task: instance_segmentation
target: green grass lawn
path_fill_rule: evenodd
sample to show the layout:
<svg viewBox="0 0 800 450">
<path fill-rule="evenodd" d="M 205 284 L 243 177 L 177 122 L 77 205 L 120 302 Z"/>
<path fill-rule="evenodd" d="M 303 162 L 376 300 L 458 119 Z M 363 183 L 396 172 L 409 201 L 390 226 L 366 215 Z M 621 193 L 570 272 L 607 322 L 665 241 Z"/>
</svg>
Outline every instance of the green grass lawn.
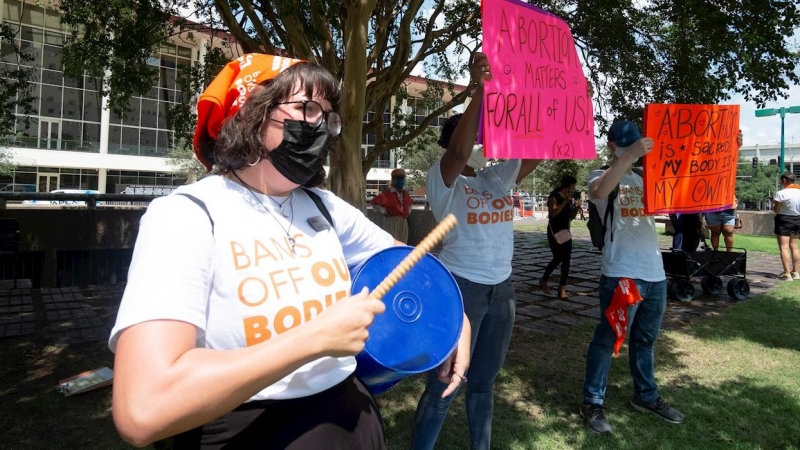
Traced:
<svg viewBox="0 0 800 450">
<path fill-rule="evenodd" d="M 734 238 L 734 247 L 746 249 L 749 252 L 759 252 L 778 256 L 779 254 L 777 242 L 775 236 L 747 235 L 748 234 L 735 233 Z M 515 230 L 525 232 L 546 232 L 546 223 L 542 221 L 536 222 L 519 222 L 515 223 Z M 576 238 L 589 238 L 589 233 L 585 221 L 575 220 L 571 222 L 571 231 Z M 663 249 L 670 246 L 672 237 L 663 233 L 663 228 L 659 235 L 659 242 Z M 724 242 L 721 237 L 721 246 L 724 247 Z"/>
<path fill-rule="evenodd" d="M 718 315 L 698 320 L 688 327 L 663 333 L 657 345 L 657 379 L 662 395 L 688 417 L 684 425 L 671 425 L 654 417 L 635 412 L 629 405 L 632 389 L 625 347 L 612 366 L 607 395 L 607 411 L 615 433 L 611 436 L 596 436 L 587 431 L 578 413 L 584 369 L 584 354 L 594 326 L 575 327 L 567 336 L 552 337 L 515 329 L 507 362 L 497 381 L 493 447 L 500 449 L 571 449 L 575 448 L 644 449 L 800 449 L 800 306 L 800 282 L 786 282 L 766 294 L 733 305 Z M 113 359 L 104 342 L 56 347 L 45 332 L 34 336 L 0 339 L 0 449 L 130 449 L 117 435 L 111 417 L 111 388 L 105 388 L 68 398 L 58 393 L 57 383 L 60 378 L 113 363 Z M 396 388 L 379 397 L 390 449 L 408 449 L 414 410 L 423 386 L 422 375 L 402 381 Z M 442 431 L 437 449 L 452 450 L 469 448 L 462 394 L 458 396 Z"/>
<path fill-rule="evenodd" d="M 573 448 L 676 449 L 800 449 L 800 283 L 784 283 L 773 291 L 733 306 L 718 316 L 699 321 L 686 329 L 663 332 L 657 345 L 657 378 L 661 394 L 688 417 L 683 425 L 672 425 L 652 416 L 636 412 L 629 406 L 632 390 L 625 348 L 612 366 L 607 394 L 607 412 L 615 433 L 611 436 L 599 436 L 588 432 L 578 413 L 583 378 L 585 350 L 594 328 L 590 325 L 576 329 L 563 339 L 515 330 L 508 360 L 497 382 L 493 447 L 501 449 L 569 449 Z M 423 388 L 423 379 L 418 375 L 378 398 L 386 426 L 390 449 L 408 449 L 411 423 L 417 399 Z M 468 433 L 462 394 L 453 404 L 436 448 L 445 450 L 468 449 Z"/>
</svg>

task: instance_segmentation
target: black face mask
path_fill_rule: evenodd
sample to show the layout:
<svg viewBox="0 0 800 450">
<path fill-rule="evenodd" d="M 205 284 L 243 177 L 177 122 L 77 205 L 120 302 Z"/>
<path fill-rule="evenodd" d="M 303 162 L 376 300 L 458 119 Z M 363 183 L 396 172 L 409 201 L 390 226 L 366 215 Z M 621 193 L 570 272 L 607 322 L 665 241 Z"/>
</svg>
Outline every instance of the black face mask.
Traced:
<svg viewBox="0 0 800 450">
<path fill-rule="evenodd" d="M 291 182 L 306 187 L 313 187 L 321 182 L 319 175 L 322 171 L 323 165 L 330 149 L 332 138 L 325 122 L 317 127 L 311 126 L 307 122 L 288 119 L 284 121 L 283 141 L 273 150 L 268 154 L 273 166 L 285 177 Z"/>
</svg>

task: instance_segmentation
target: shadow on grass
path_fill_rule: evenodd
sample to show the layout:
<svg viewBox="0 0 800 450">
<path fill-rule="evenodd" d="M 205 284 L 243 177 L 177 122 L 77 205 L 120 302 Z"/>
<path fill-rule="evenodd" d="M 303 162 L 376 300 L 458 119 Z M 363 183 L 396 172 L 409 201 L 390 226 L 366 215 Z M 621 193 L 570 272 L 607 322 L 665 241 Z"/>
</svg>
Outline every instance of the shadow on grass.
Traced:
<svg viewBox="0 0 800 450">
<path fill-rule="evenodd" d="M 36 335 L 0 339 L 0 449 L 24 450 L 29 449 L 124 449 L 133 448 L 120 439 L 114 427 L 111 412 L 111 387 L 106 387 L 82 394 L 66 397 L 58 391 L 59 380 L 90 370 L 105 366 L 113 367 L 113 355 L 104 342 L 64 345 L 54 344 L 54 336 L 45 317 L 41 300 L 34 294 L 34 302 L 37 312 Z M 111 323 L 113 314 L 106 314 L 101 307 L 95 311 L 103 322 Z"/>
<path fill-rule="evenodd" d="M 702 321 L 693 329 L 662 334 L 656 348 L 656 373 L 660 394 L 688 417 L 683 425 L 669 424 L 654 416 L 636 412 L 629 404 L 633 391 L 626 346 L 612 365 L 606 396 L 607 413 L 615 432 L 610 436 L 596 436 L 587 430 L 579 414 L 586 348 L 595 327 L 587 326 L 575 329 L 565 337 L 551 337 L 515 329 L 507 361 L 496 386 L 492 447 L 500 449 L 577 448 L 669 449 L 702 448 L 800 448 L 800 401 L 796 383 L 792 386 L 782 386 L 757 377 L 735 376 L 723 377 L 721 382 L 699 381 L 699 377 L 707 377 L 709 373 L 695 374 L 696 368 L 687 366 L 687 357 L 694 353 L 692 348 L 681 347 L 677 333 L 684 333 L 708 340 L 731 336 L 727 330 L 740 330 L 735 336 L 761 343 L 796 350 L 798 337 L 769 339 L 770 330 L 756 324 L 763 315 L 782 314 L 786 320 L 796 324 L 788 329 L 796 331 L 800 318 L 797 303 L 776 301 L 775 297 L 765 296 L 754 300 L 754 308 L 746 302 L 736 306 L 744 310 Z M 392 391 L 379 397 L 390 449 L 408 449 L 416 402 L 424 387 L 423 378 L 419 376 L 401 383 Z M 468 448 L 469 436 L 464 409 L 464 396 L 460 393 L 453 405 L 435 448 L 447 450 Z M 771 306 L 762 309 L 759 302 L 773 302 Z"/>
</svg>

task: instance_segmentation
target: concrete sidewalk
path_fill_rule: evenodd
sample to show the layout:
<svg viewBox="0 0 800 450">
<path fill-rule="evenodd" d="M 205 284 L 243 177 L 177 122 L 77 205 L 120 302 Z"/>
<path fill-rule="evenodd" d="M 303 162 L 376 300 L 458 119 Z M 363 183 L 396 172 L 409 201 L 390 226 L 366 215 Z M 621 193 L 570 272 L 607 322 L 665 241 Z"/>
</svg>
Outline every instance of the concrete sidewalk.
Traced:
<svg viewBox="0 0 800 450">
<path fill-rule="evenodd" d="M 0 281 L 0 338 L 31 335 L 38 332 L 49 331 L 56 343 L 71 344 L 106 340 L 113 325 L 125 284 L 49 289 L 32 289 L 29 280 L 18 280 L 17 289 L 12 288 L 10 281 Z M 538 280 L 552 257 L 543 232 L 517 232 L 512 277 L 518 300 L 516 330 L 555 335 L 566 333 L 571 327 L 597 322 L 601 313 L 598 305 L 597 288 L 600 276 L 600 253 L 593 249 L 588 239 L 575 239 L 568 287 L 569 299 L 563 300 L 544 295 L 538 288 Z M 715 296 L 703 295 L 698 282 L 694 282 L 698 295 L 690 302 L 677 302 L 670 300 L 664 323 L 665 329 L 684 325 L 699 317 L 714 315 L 734 302 L 725 291 Z M 762 270 L 778 265 L 777 257 L 747 255 L 747 275 L 752 295 L 760 294 L 780 282 Z M 551 277 L 551 286 L 555 288 L 559 274 L 558 269 Z"/>
</svg>

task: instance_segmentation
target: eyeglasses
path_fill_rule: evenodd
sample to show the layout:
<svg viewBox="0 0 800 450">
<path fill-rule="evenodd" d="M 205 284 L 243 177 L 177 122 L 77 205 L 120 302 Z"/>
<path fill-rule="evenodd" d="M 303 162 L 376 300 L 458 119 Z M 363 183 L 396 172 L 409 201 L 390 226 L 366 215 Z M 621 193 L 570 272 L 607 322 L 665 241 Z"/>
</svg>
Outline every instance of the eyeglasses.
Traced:
<svg viewBox="0 0 800 450">
<path fill-rule="evenodd" d="M 322 107 L 318 102 L 311 100 L 301 100 L 276 103 L 278 105 L 303 104 L 303 120 L 310 125 L 317 128 L 325 121 L 332 137 L 336 137 L 340 134 L 342 127 L 342 118 L 336 111 L 324 111 Z"/>
</svg>

